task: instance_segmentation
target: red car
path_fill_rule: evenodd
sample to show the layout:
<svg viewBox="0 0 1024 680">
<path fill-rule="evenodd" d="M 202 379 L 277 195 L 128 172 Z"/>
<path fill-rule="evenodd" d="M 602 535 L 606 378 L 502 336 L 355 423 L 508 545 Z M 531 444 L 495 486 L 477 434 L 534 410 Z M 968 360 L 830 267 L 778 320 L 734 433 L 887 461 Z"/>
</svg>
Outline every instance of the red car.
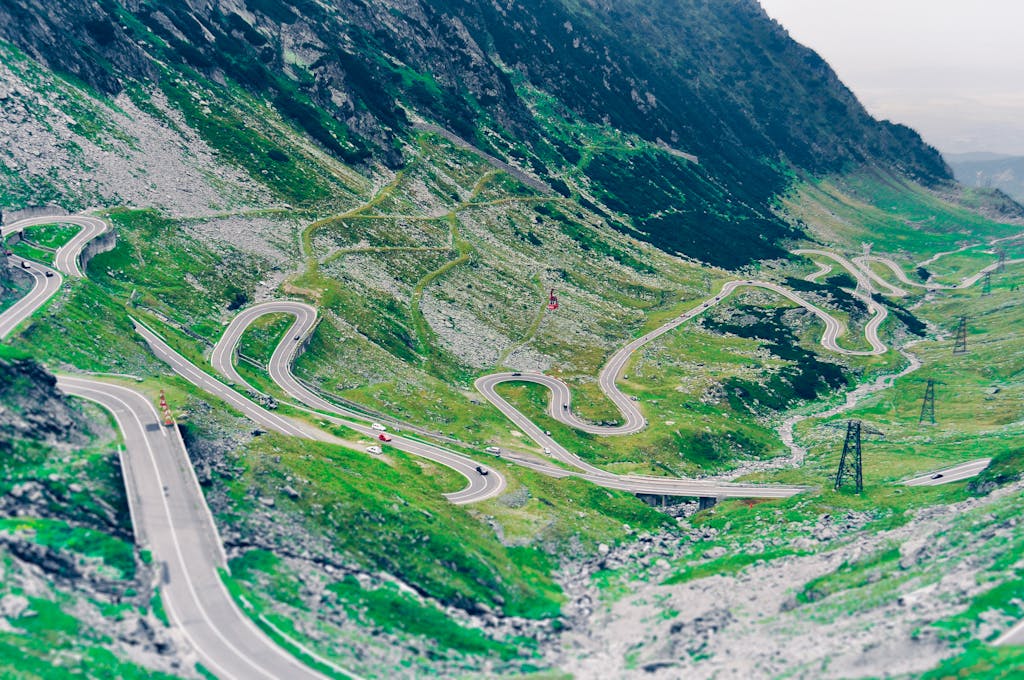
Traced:
<svg viewBox="0 0 1024 680">
<path fill-rule="evenodd" d="M 385 442 L 390 442 L 392 441 L 392 437 L 386 433 L 381 432 L 378 436 L 378 440 Z"/>
</svg>

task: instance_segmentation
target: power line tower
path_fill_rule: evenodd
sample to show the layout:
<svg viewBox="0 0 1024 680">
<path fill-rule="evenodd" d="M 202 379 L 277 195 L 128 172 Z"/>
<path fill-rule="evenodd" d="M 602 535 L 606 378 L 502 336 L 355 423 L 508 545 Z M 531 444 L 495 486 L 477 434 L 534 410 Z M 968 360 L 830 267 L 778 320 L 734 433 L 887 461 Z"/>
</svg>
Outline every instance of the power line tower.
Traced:
<svg viewBox="0 0 1024 680">
<path fill-rule="evenodd" d="M 953 354 L 956 355 L 966 354 L 968 352 L 967 345 L 967 316 L 960 316 L 959 320 L 956 339 L 953 350 Z"/>
<path fill-rule="evenodd" d="M 997 272 L 1001 273 L 1005 270 L 1006 258 L 1006 253 L 1004 249 L 1001 248 L 997 250 L 998 254 L 998 261 L 996 269 Z"/>
<path fill-rule="evenodd" d="M 826 426 L 846 430 L 843 448 L 835 480 L 834 488 L 839 491 L 845 484 L 854 483 L 856 493 L 861 493 L 863 489 L 862 435 L 872 435 L 885 436 L 882 432 L 865 425 L 859 420 L 849 420 L 845 423 L 827 424 Z"/>
<path fill-rule="evenodd" d="M 987 296 L 991 295 L 992 290 L 991 285 L 991 271 L 987 271 L 984 275 L 983 280 L 982 295 Z"/>
<path fill-rule="evenodd" d="M 923 400 L 922 407 L 919 419 L 919 424 L 923 424 L 927 421 L 931 424 L 936 424 L 935 413 L 935 385 L 943 383 L 932 378 L 927 378 L 926 383 L 925 392 Z"/>
</svg>

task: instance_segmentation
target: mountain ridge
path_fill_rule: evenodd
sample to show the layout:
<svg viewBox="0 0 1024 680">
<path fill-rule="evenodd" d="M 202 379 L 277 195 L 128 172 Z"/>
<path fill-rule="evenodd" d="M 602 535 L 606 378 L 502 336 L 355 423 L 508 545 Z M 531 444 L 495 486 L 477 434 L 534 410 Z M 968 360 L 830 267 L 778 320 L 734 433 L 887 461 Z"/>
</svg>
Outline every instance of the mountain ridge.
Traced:
<svg viewBox="0 0 1024 680">
<path fill-rule="evenodd" d="M 0 208 L 53 203 L 107 222 L 118 243 L 56 279 L 38 273 L 78 230 L 59 224 L 23 224 L 25 238 L 8 237 L 17 271 L 24 258 L 47 294 L 5 318 L 0 361 L 31 356 L 48 370 L 129 384 L 135 413 L 155 441 L 166 431 L 157 403 L 166 401 L 214 521 L 228 561 L 220 579 L 255 625 L 276 629 L 328 663 L 368 677 L 503 677 L 741 675 L 949 673 L 1024 665 L 1024 650 L 987 644 L 1021 617 L 1020 443 L 1024 427 L 1021 338 L 1022 209 L 996 193 L 954 184 L 941 160 L 912 131 L 871 120 L 819 57 L 791 42 L 750 0 L 656 2 L 415 0 L 185 0 L 163 4 L 150 0 L 7 0 L 0 8 L 0 185 Z M 44 451 L 37 432 L 0 459 L 0 533 L 62 565 L 92 565 L 125 601 L 80 608 L 0 540 L 0 676 L 52 675 L 53 665 L 94 677 L 199 677 L 194 645 L 178 643 L 163 554 L 129 539 L 126 512 L 114 528 L 84 531 L 63 519 L 125 503 L 119 444 L 111 423 L 82 445 Z M 835 483 L 846 426 L 841 416 L 887 434 L 866 440 L 857 489 Z M 714 477 L 789 498 L 686 502 L 674 493 L 716 493 Z M 921 397 L 926 377 L 939 377 L 933 423 L 924 421 Z M 950 353 L 958 318 L 966 315 L 968 353 Z M 95 406 L 80 405 L 74 422 L 109 422 Z M 105 631 L 136 623 L 120 606 L 138 611 L 144 636 Z M 21 410 L 16 387 L 0 394 L 0 409 Z M 956 483 L 992 460 L 976 488 Z M 542 373 L 560 390 L 554 401 L 536 377 Z M 308 441 L 280 419 L 331 441 Z M 89 598 L 80 577 L 59 581 Z M 420 456 L 428 442 L 454 456 Z M 16 279 L 0 305 L 26 292 Z M 165 490 L 173 507 L 184 500 L 174 484 Z M 358 425 L 330 418 L 351 408 Z"/>
<path fill-rule="evenodd" d="M 692 0 L 654 3 L 546 0 L 495 5 L 477 0 L 360 3 L 342 0 L 331 4 L 282 0 L 172 4 L 104 0 L 52 9 L 42 0 L 14 0 L 0 10 L 0 36 L 39 60 L 110 95 L 138 85 L 164 88 L 167 79 L 203 77 L 214 88 L 239 88 L 267 102 L 329 154 L 350 165 L 400 167 L 415 126 L 406 111 L 439 124 L 491 154 L 532 171 L 564 194 L 596 196 L 631 224 L 612 222 L 615 227 L 635 231 L 662 249 L 730 267 L 780 254 L 771 244 L 798 234 L 775 214 L 773 204 L 799 174 L 816 176 L 874 164 L 926 186 L 939 186 L 953 179 L 941 156 L 908 127 L 872 119 L 826 63 L 812 51 L 798 44 L 752 0 L 730 0 L 712 5 Z M 636 156 L 591 151 L 596 140 L 579 126 L 619 130 L 650 150 Z M 722 253 L 714 243 L 724 238 L 748 243 L 735 253 Z M 554 107 L 540 112 L 533 92 L 554 98 Z M 647 186 L 641 201 L 628 188 Z M 684 157 L 662 151 L 666 145 L 680 149 Z M 686 160 L 686 153 L 700 158 L 699 166 Z"/>
</svg>

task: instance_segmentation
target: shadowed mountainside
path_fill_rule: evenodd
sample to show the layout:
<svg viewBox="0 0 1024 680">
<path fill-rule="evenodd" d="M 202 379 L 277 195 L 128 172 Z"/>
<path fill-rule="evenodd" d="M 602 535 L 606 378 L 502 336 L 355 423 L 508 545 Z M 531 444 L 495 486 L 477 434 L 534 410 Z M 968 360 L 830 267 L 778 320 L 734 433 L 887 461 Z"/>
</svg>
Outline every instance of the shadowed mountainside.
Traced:
<svg viewBox="0 0 1024 680">
<path fill-rule="evenodd" d="M 641 235 L 661 248 L 727 267 L 781 254 L 777 241 L 799 235 L 774 213 L 774 200 L 797 175 L 839 172 L 867 163 L 931 186 L 952 180 L 942 157 L 909 128 L 872 119 L 826 63 L 812 51 L 794 42 L 753 0 L 625 2 L 542 0 L 496 4 L 474 0 L 396 2 L 273 0 L 162 3 L 104 0 L 55 6 L 42 0 L 13 0 L 0 9 L 0 36 L 45 64 L 111 95 L 131 85 L 182 77 L 229 89 L 235 85 L 268 101 L 327 152 L 347 163 L 401 165 L 401 141 L 410 138 L 413 117 L 434 121 L 489 152 L 534 171 L 562 193 L 590 196 L 621 217 L 612 225 Z M 614 130 L 637 139 L 636 154 L 596 150 L 587 126 Z M 739 244 L 725 252 L 717 246 L 723 239 Z"/>
</svg>

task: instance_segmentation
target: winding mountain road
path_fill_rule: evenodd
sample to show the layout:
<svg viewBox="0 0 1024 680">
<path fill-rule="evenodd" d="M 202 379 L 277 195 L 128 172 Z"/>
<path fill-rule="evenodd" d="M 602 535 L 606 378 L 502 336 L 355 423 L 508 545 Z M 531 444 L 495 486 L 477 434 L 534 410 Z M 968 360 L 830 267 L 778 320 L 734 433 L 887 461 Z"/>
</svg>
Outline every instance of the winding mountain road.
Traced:
<svg viewBox="0 0 1024 680">
<path fill-rule="evenodd" d="M 60 273 L 42 264 L 31 262 L 29 269 L 24 270 L 33 277 L 33 286 L 28 293 L 0 314 L 0 341 L 9 335 L 23 322 L 29 318 L 55 294 L 62 284 L 62 277 Z M 20 265 L 22 257 L 10 256 Z M 45 276 L 48 271 L 50 276 Z"/>
<path fill-rule="evenodd" d="M 602 486 L 640 493 L 710 497 L 784 497 L 801 492 L 803 488 L 736 484 L 718 481 L 611 474 L 589 463 L 562 445 L 499 395 L 495 387 L 506 382 L 528 382 L 546 386 L 551 394 L 547 411 L 556 420 L 585 432 L 602 435 L 627 435 L 641 431 L 647 423 L 636 403 L 618 388 L 617 381 L 632 355 L 646 344 L 710 309 L 741 287 L 754 287 L 773 291 L 815 314 L 825 327 L 819 343 L 831 352 L 855 356 L 875 356 L 889 351 L 878 335 L 878 330 L 887 316 L 887 308 L 870 298 L 876 285 L 888 285 L 865 266 L 829 251 L 806 249 L 796 253 L 830 258 L 855 276 L 858 286 L 853 293 L 867 305 L 873 315 L 863 330 L 871 350 L 848 350 L 837 343 L 847 329 L 838 319 L 790 290 L 772 282 L 747 280 L 726 282 L 718 294 L 665 324 L 632 341 L 613 354 L 600 373 L 598 382 L 602 391 L 619 409 L 623 423 L 612 426 L 600 425 L 580 419 L 571 409 L 571 389 L 562 380 L 539 373 L 500 373 L 483 376 L 474 383 L 478 391 L 552 458 L 574 469 L 569 471 L 540 461 L 514 456 L 505 456 L 514 462 L 556 477 L 574 475 Z M 233 383 L 252 389 L 232 365 L 236 349 L 244 331 L 258 318 L 269 313 L 287 313 L 296 319 L 276 348 L 268 365 L 269 375 L 281 389 L 305 406 L 315 411 L 351 419 L 365 416 L 327 401 L 307 388 L 293 376 L 291 367 L 302 344 L 318 319 L 316 309 L 305 303 L 294 301 L 271 301 L 243 310 L 230 323 L 211 355 L 212 367 Z M 944 483 L 964 478 L 985 468 L 981 461 L 971 461 L 948 474 L 929 473 L 919 484 Z M 372 436 L 364 424 L 347 420 L 338 420 L 342 424 Z"/>
<path fill-rule="evenodd" d="M 983 268 L 974 274 L 963 278 L 958 284 L 952 285 L 916 282 L 909 279 L 900 265 L 890 258 L 879 256 L 861 256 L 854 259 L 865 271 L 870 271 L 870 263 L 874 262 L 883 265 L 893 273 L 902 284 L 925 289 L 930 291 L 939 290 L 961 290 L 973 286 L 987 274 L 998 270 L 1000 263 L 996 262 Z M 907 291 L 901 288 L 889 285 L 893 297 L 902 297 L 908 295 Z M 1024 259 L 1006 260 L 1003 265 L 1013 265 L 1021 263 Z M 872 272 L 873 277 L 877 275 Z"/>
<path fill-rule="evenodd" d="M 164 567 L 160 592 L 171 623 L 185 635 L 204 666 L 225 680 L 276 679 L 300 680 L 324 678 L 289 655 L 255 626 L 236 605 L 217 572 L 228 567 L 220 539 L 177 427 L 164 427 L 149 397 L 127 387 L 63 374 L 58 377 L 58 387 L 69 394 L 98 403 L 113 415 L 126 442 L 120 461 L 137 543 L 151 552 L 155 560 Z"/>
<path fill-rule="evenodd" d="M 200 389 L 220 399 L 263 427 L 282 434 L 343 445 L 341 440 L 307 423 L 284 417 L 262 407 L 197 367 L 174 350 L 160 337 L 142 324 L 137 323 L 136 329 L 157 357 L 169 364 L 174 371 Z M 435 446 L 393 434 L 390 445 L 411 454 L 426 458 L 448 467 L 461 474 L 468 481 L 465 488 L 445 495 L 452 503 L 463 504 L 477 502 L 500 495 L 506 487 L 506 481 L 499 471 L 491 469 L 486 476 L 476 472 L 477 463 L 470 458 Z M 290 370 L 295 334 L 304 334 L 315 321 L 315 314 L 311 317 L 306 314 L 309 305 L 276 300 L 260 313 L 249 312 L 242 318 L 250 323 L 263 314 L 287 311 L 293 303 L 297 321 L 275 351 L 278 363 L 271 363 L 271 374 L 275 380 L 282 378 L 293 396 L 313 408 L 350 414 L 311 393 L 295 379 Z M 230 335 L 225 333 L 229 340 L 222 339 L 214 353 L 221 369 L 228 362 L 245 326 L 238 324 Z M 349 420 L 338 423 L 375 440 L 379 432 L 364 424 Z M 231 365 L 228 378 L 241 385 L 248 385 Z"/>
<path fill-rule="evenodd" d="M 62 272 L 70 276 L 83 277 L 84 275 L 80 268 L 80 259 L 82 251 L 88 242 L 108 231 L 107 223 L 96 217 L 85 215 L 68 215 L 64 216 L 27 218 L 8 225 L 0 226 L 0 237 L 6 237 L 11 234 L 22 231 L 28 227 L 52 224 L 63 224 L 80 226 L 79 232 L 55 252 L 54 266 Z"/>
<path fill-rule="evenodd" d="M 557 421 L 585 432 L 602 435 L 624 435 L 639 432 L 646 426 L 646 421 L 635 402 L 621 391 L 616 384 L 632 355 L 646 344 L 717 305 L 740 287 L 757 287 L 773 291 L 815 314 L 826 326 L 819 343 L 830 351 L 851 356 L 871 356 L 884 354 L 888 349 L 878 336 L 878 331 L 889 311 L 871 297 L 878 285 L 896 297 L 906 295 L 906 291 L 887 282 L 869 268 L 869 262 L 879 261 L 897 272 L 901 281 L 914 285 L 893 260 L 875 256 L 862 256 L 851 260 L 830 251 L 802 248 L 794 253 L 831 259 L 855 277 L 858 288 L 851 293 L 865 303 L 873 316 L 863 329 L 871 350 L 848 350 L 838 345 L 837 340 L 845 331 L 845 326 L 827 312 L 807 301 L 792 291 L 770 282 L 746 280 L 727 282 L 718 294 L 660 327 L 628 343 L 611 357 L 599 374 L 599 388 L 620 411 L 623 423 L 611 426 L 601 425 L 582 420 L 571 411 L 571 388 L 561 380 L 541 373 L 506 372 L 483 376 L 475 381 L 476 389 L 512 422 L 555 459 L 584 471 L 587 477 L 600 484 L 607 473 L 591 465 L 566 449 L 498 394 L 496 387 L 505 382 L 524 382 L 544 385 L 551 392 L 547 413 Z M 911 486 L 931 486 L 959 481 L 978 475 L 988 464 L 988 458 L 969 461 L 947 469 L 930 472 L 902 483 Z M 986 271 L 993 271 L 999 264 L 994 262 L 954 288 L 966 288 L 980 280 Z M 830 265 L 818 263 L 819 269 L 807 278 L 813 280 L 832 270 Z M 1018 264 L 1024 260 L 1010 260 L 1004 264 Z"/>
<path fill-rule="evenodd" d="M 62 374 L 57 385 L 66 392 L 100 404 L 114 415 L 125 439 L 122 463 L 136 537 L 164 567 L 163 595 L 170 618 L 192 644 L 205 666 L 222 678 L 322 678 L 276 645 L 236 606 L 216 571 L 227 566 L 222 544 L 177 429 L 163 427 L 150 399 L 128 387 Z M 623 423 L 606 427 L 582 420 L 571 411 L 571 389 L 561 380 L 538 373 L 502 373 L 481 377 L 475 385 L 486 398 L 555 459 L 575 469 L 565 469 L 542 460 L 508 455 L 507 459 L 554 477 L 576 476 L 602 486 L 638 493 L 726 498 L 733 497 L 784 498 L 803 491 L 801 487 L 740 484 L 703 480 L 612 474 L 595 467 L 563 447 L 500 396 L 494 388 L 503 382 L 522 381 L 544 385 L 551 391 L 550 416 L 572 427 L 600 435 L 625 435 L 641 431 L 647 424 L 640 409 L 616 384 L 632 355 L 646 344 L 710 309 L 743 286 L 772 290 L 815 314 L 826 326 L 819 343 L 828 350 L 846 355 L 871 356 L 888 351 L 877 332 L 888 311 L 870 297 L 877 286 L 896 296 L 907 292 L 886 282 L 869 268 L 872 261 L 891 269 L 902 284 L 931 287 L 909 281 L 897 263 L 885 257 L 861 256 L 851 261 L 830 251 L 804 250 L 797 253 L 830 258 L 857 278 L 856 294 L 873 314 L 864 331 L 871 350 L 846 350 L 837 344 L 846 326 L 825 311 L 776 283 L 748 280 L 727 282 L 716 296 L 624 346 L 611 357 L 599 375 L 599 387 L 619 409 Z M 237 314 L 210 355 L 212 367 L 235 386 L 251 388 L 232 364 L 238 343 L 247 327 L 264 314 L 287 313 L 296 319 L 276 348 L 267 367 L 271 379 L 302 406 L 366 436 L 376 437 L 377 431 L 361 422 L 366 416 L 327 401 L 304 386 L 292 373 L 292 363 L 317 322 L 317 310 L 306 303 L 284 300 L 259 304 Z M 34 218 L 3 227 L 4 235 L 28 226 L 55 222 L 77 224 L 83 229 L 55 255 L 56 271 L 33 262 L 29 268 L 35 284 L 30 293 L 0 316 L 0 339 L 10 333 L 60 289 L 62 275 L 82 276 L 78 259 L 85 244 L 108 229 L 103 221 L 82 215 L 56 218 Z M 141 322 L 135 327 L 156 354 L 189 382 L 220 399 L 262 427 L 284 434 L 335 444 L 345 442 L 309 423 L 270 412 L 189 362 Z M 450 467 L 469 480 L 465 489 L 445 495 L 454 503 L 470 503 L 500 495 L 507 483 L 499 472 L 481 475 L 473 458 L 393 433 L 391 446 Z M 909 486 L 934 485 L 973 477 L 989 463 L 982 458 L 904 481 Z M 1024 643 L 1024 621 L 1005 633 L 996 644 Z M 966 288 L 999 265 L 995 263 L 951 288 Z M 821 264 L 818 277 L 832 268 Z"/>
<path fill-rule="evenodd" d="M 233 366 L 234 353 L 244 331 L 257 319 L 265 314 L 290 313 L 296 320 L 275 349 L 268 366 L 268 374 L 282 390 L 309 408 L 349 419 L 334 419 L 340 424 L 372 437 L 377 431 L 350 419 L 366 417 L 338 406 L 313 393 L 295 378 L 292 372 L 292 364 L 302 340 L 316 323 L 316 309 L 302 302 L 277 300 L 256 305 L 240 312 L 226 328 L 211 355 L 211 362 L 215 369 L 237 385 L 248 385 Z M 740 484 L 708 480 L 693 480 L 680 478 L 614 475 L 589 464 L 559 444 L 528 419 L 517 412 L 515 422 L 525 432 L 548 449 L 554 457 L 582 472 L 567 470 L 539 461 L 533 461 L 513 456 L 508 459 L 548 475 L 558 477 L 575 476 L 605 487 L 644 494 L 731 498 L 738 497 L 782 498 L 801 492 L 805 488 L 795 486 Z M 485 476 L 475 473 L 476 462 L 466 456 L 392 433 L 392 445 L 412 453 L 436 460 L 466 475 L 471 480 L 489 480 L 475 494 L 470 488 L 448 498 L 456 502 L 463 497 L 468 502 L 495 495 L 504 489 L 504 480 L 495 469 Z M 170 357 L 171 349 L 161 342 L 155 344 L 149 335 L 143 335 L 161 358 Z M 222 384 L 207 376 L 207 381 L 194 383 L 206 390 L 210 390 L 209 382 Z M 180 363 L 180 355 L 173 358 Z"/>
<path fill-rule="evenodd" d="M 648 343 L 702 314 L 741 288 L 750 287 L 766 289 L 785 297 L 816 315 L 826 325 L 820 342 L 825 348 L 841 354 L 862 356 L 883 354 L 888 350 L 878 336 L 878 330 L 887 313 L 884 307 L 872 302 L 876 312 L 865 328 L 865 335 L 872 349 L 863 351 L 844 349 L 836 341 L 845 333 L 845 326 L 828 312 L 807 301 L 791 290 L 770 282 L 744 280 L 727 282 L 718 294 L 663 325 L 630 342 L 612 355 L 599 374 L 598 384 L 602 392 L 617 406 L 624 423 L 612 426 L 599 425 L 583 420 L 574 414 L 571 407 L 571 388 L 561 380 L 541 373 L 500 373 L 483 376 L 475 381 L 475 388 L 511 421 L 559 459 L 589 472 L 600 471 L 566 451 L 497 393 L 496 386 L 506 382 L 526 382 L 543 385 L 551 391 L 548 412 L 550 416 L 562 423 L 588 433 L 603 435 L 628 435 L 641 431 L 647 423 L 635 401 L 621 391 L 617 382 L 633 354 Z"/>
<path fill-rule="evenodd" d="M 56 223 L 77 225 L 82 229 L 63 246 L 56 251 L 54 261 L 56 269 L 13 255 L 8 257 L 19 265 L 22 261 L 30 263 L 27 271 L 34 279 L 33 287 L 26 295 L 0 315 L 0 341 L 40 308 L 58 291 L 63 282 L 62 274 L 75 277 L 82 277 L 79 260 L 83 249 L 88 242 L 107 231 L 107 224 L 98 218 L 80 215 L 31 218 L 0 226 L 0 239 L 31 226 Z"/>
<path fill-rule="evenodd" d="M 135 538 L 162 567 L 161 599 L 172 623 L 185 637 L 203 665 L 224 680 L 311 680 L 325 678 L 300 662 L 270 639 L 237 607 L 217 573 L 228 566 L 221 540 L 177 428 L 163 426 L 150 398 L 124 386 L 77 376 L 59 375 L 57 385 L 64 392 L 99 404 L 113 415 L 125 441 L 119 456 Z M 81 277 L 80 254 L 87 243 L 107 230 L 105 222 L 85 215 L 25 220 L 3 227 L 3 236 L 32 225 L 56 223 L 80 225 L 81 231 L 55 254 L 55 264 L 65 275 Z M 61 286 L 62 276 L 50 268 L 32 261 L 28 270 L 36 279 L 33 289 L 0 317 L 0 339 L 41 307 Z M 266 424 L 286 428 L 293 425 L 268 418 Z M 341 674 L 353 678 L 359 677 L 327 662 Z"/>
</svg>

